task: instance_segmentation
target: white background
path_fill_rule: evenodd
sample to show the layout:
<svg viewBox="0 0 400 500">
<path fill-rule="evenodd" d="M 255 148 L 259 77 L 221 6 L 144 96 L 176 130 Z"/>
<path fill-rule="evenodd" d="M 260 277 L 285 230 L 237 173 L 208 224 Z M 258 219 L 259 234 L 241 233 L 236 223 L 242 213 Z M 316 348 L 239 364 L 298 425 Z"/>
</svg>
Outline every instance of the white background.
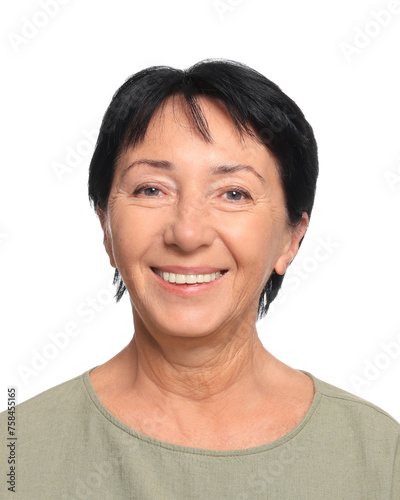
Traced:
<svg viewBox="0 0 400 500">
<path fill-rule="evenodd" d="M 1 48 L 2 64 L 1 94 L 0 247 L 1 296 L 0 411 L 6 407 L 7 386 L 17 386 L 20 402 L 106 361 L 128 343 L 133 333 L 132 316 L 127 296 L 117 305 L 111 298 L 113 272 L 103 247 L 100 225 L 88 202 L 87 191 L 88 164 L 94 147 L 86 137 L 96 131 L 115 90 L 132 74 L 148 66 L 165 64 L 183 69 L 205 58 L 226 58 L 240 61 L 262 72 L 298 103 L 313 127 L 320 151 L 320 174 L 311 225 L 278 300 L 267 317 L 257 324 L 264 346 L 281 360 L 373 402 L 400 420 L 400 320 L 399 316 L 400 240 L 400 106 L 399 91 L 400 5 L 391 16 L 382 13 L 400 2 L 355 0 L 339 0 L 329 3 L 313 0 L 274 2 L 258 0 L 221 0 L 192 2 L 182 0 L 137 2 L 64 0 L 56 12 L 53 1 L 22 0 L 2 4 Z M 62 347 L 56 348 L 51 336 L 63 331 L 73 321 L 80 330 Z M 54 166 L 62 164 L 70 170 L 58 177 Z M 51 16 L 44 14 L 47 1 L 54 6 Z"/>
</svg>

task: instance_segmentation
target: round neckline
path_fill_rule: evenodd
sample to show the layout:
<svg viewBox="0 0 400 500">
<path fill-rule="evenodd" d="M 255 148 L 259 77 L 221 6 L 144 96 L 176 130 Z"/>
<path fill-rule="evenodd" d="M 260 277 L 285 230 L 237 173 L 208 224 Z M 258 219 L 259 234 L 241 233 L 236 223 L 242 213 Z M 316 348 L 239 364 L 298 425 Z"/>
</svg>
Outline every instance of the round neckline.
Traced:
<svg viewBox="0 0 400 500">
<path fill-rule="evenodd" d="M 218 450 L 193 447 L 175 444 L 160 440 L 139 432 L 127 425 L 112 414 L 103 404 L 98 397 L 91 382 L 89 374 L 95 367 L 93 367 L 82 374 L 82 379 L 90 399 L 95 406 L 105 418 L 118 428 L 128 434 L 150 445 L 156 446 L 171 451 L 199 455 L 204 455 L 218 457 L 241 456 L 262 453 L 273 449 L 286 443 L 295 437 L 305 427 L 312 417 L 319 404 L 322 395 L 320 388 L 319 380 L 310 373 L 303 370 L 297 370 L 310 377 L 314 385 L 314 396 L 311 404 L 301 421 L 291 430 L 286 434 L 275 440 L 259 446 L 242 449 L 226 450 Z"/>
</svg>

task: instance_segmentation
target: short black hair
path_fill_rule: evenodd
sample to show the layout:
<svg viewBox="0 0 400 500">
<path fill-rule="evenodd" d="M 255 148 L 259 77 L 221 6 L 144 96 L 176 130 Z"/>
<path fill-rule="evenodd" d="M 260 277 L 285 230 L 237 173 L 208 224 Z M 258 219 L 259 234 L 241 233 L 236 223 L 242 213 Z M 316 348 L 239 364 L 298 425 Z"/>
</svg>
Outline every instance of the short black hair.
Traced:
<svg viewBox="0 0 400 500">
<path fill-rule="evenodd" d="M 255 70 L 241 63 L 224 59 L 210 59 L 201 61 L 185 70 L 176 69 L 168 66 L 153 66 L 132 75 L 115 93 L 103 119 L 95 149 L 90 165 L 88 187 L 89 199 L 95 209 L 106 210 L 116 165 L 123 149 L 140 143 L 144 138 L 150 121 L 155 112 L 170 96 L 182 96 L 195 126 L 207 142 L 212 140 L 198 100 L 202 96 L 216 99 L 225 106 L 241 136 L 246 133 L 254 137 L 253 129 L 258 139 L 270 150 L 276 160 L 285 195 L 286 210 L 289 221 L 294 226 L 301 221 L 304 211 L 310 217 L 314 202 L 318 168 L 317 145 L 312 128 L 295 102 L 284 93 L 277 85 Z M 258 319 L 263 317 L 280 289 L 284 276 L 273 271 L 260 295 L 258 310 Z M 127 288 L 116 268 L 113 283 L 117 285 L 116 302 L 120 300 Z"/>
</svg>

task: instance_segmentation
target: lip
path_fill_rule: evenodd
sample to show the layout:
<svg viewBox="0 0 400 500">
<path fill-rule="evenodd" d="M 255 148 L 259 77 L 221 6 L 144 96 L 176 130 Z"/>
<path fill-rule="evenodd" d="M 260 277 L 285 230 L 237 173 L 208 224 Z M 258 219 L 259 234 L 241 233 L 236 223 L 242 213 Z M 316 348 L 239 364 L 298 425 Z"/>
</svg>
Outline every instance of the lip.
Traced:
<svg viewBox="0 0 400 500">
<path fill-rule="evenodd" d="M 173 271 L 166 271 L 166 268 L 183 270 L 186 272 L 176 272 L 179 274 L 210 274 L 207 272 L 190 272 L 187 270 L 200 269 L 202 270 L 207 269 L 216 269 L 213 272 L 220 270 L 215 268 L 188 268 L 177 266 L 165 266 L 161 267 L 152 267 L 152 274 L 163 289 L 178 296 L 188 297 L 200 294 L 209 291 L 223 282 L 227 273 L 222 274 L 220 277 L 208 283 L 184 284 L 179 284 L 171 283 L 166 281 L 153 271 L 156 269 L 160 269 L 166 272 L 175 272 Z"/>
<path fill-rule="evenodd" d="M 172 266 L 166 265 L 168 266 L 152 266 L 152 269 L 159 269 L 165 272 L 169 272 L 174 273 L 187 275 L 194 274 L 210 274 L 219 271 L 226 270 L 225 268 L 205 267 L 206 266 L 200 267 L 192 267 L 176 266 Z"/>
</svg>

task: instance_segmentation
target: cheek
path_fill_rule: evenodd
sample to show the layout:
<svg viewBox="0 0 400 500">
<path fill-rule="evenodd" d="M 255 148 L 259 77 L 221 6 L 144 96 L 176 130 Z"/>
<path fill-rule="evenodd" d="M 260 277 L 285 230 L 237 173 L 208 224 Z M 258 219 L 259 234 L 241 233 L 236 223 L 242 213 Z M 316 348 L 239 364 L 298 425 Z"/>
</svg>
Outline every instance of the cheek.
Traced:
<svg viewBox="0 0 400 500">
<path fill-rule="evenodd" d="M 141 210 L 136 207 L 122 207 L 118 210 L 115 210 L 111 223 L 113 246 L 114 254 L 118 263 L 122 264 L 133 263 L 145 254 L 147 249 L 159 238 L 159 228 L 160 220 L 153 217 L 151 211 L 145 210 Z"/>
<path fill-rule="evenodd" d="M 270 253 L 272 228 L 270 223 L 268 222 L 268 218 L 259 214 L 246 214 L 242 217 L 235 217 L 232 221 L 226 220 L 223 231 L 225 236 L 225 240 L 229 246 L 238 266 L 238 270 L 252 270 L 258 273 L 262 271 L 268 264 L 268 258 Z"/>
</svg>

